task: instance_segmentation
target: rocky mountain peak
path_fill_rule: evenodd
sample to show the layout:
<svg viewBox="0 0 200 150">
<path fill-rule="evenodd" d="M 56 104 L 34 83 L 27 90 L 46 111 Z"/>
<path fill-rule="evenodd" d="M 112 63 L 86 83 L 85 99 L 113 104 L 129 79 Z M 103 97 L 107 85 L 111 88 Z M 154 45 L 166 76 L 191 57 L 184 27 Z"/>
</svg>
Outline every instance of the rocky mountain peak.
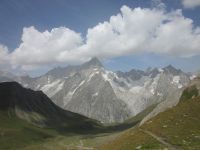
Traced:
<svg viewBox="0 0 200 150">
<path fill-rule="evenodd" d="M 92 58 L 87 62 L 82 65 L 82 67 L 85 67 L 83 68 L 88 67 L 103 67 L 102 63 L 100 61 L 97 57 L 94 57 Z"/>
<path fill-rule="evenodd" d="M 171 65 L 169 65 L 163 68 L 163 69 L 165 73 L 170 73 L 174 75 L 177 75 L 181 73 L 182 71 L 179 69 L 177 69 Z"/>
<path fill-rule="evenodd" d="M 147 72 L 148 76 L 149 74 L 151 78 L 155 78 L 159 73 L 159 72 L 158 68 L 152 68 L 151 71 Z"/>
</svg>

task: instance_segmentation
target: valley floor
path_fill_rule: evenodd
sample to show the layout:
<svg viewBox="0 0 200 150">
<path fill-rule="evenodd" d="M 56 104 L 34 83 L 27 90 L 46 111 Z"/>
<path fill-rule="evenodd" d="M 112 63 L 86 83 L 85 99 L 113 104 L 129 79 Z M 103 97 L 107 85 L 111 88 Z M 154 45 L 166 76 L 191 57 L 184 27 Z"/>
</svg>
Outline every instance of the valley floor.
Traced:
<svg viewBox="0 0 200 150">
<path fill-rule="evenodd" d="M 66 137 L 68 136 L 59 136 L 55 138 L 47 140 L 45 142 L 37 144 L 30 145 L 22 149 L 23 150 L 80 150 L 78 149 L 85 150 L 97 150 L 98 148 L 98 146 L 103 145 L 101 144 L 106 143 L 109 141 L 113 141 L 118 135 L 119 137 L 119 133 L 114 133 L 116 134 L 108 134 L 90 135 L 73 135 Z"/>
</svg>

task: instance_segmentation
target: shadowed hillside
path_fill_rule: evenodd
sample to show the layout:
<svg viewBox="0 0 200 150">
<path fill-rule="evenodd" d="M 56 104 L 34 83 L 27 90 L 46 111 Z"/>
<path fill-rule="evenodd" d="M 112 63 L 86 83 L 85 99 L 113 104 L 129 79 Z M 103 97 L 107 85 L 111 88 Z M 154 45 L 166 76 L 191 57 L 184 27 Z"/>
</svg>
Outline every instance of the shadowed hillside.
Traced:
<svg viewBox="0 0 200 150">
<path fill-rule="evenodd" d="M 0 84 L 0 145 L 0 149 L 6 150 L 11 149 L 17 149 L 26 145 L 32 144 L 36 142 L 42 142 L 46 139 L 55 137 L 61 134 L 82 133 L 82 134 L 87 133 L 94 132 L 98 131 L 101 126 L 98 122 L 83 116 L 67 111 L 63 110 L 58 107 L 45 95 L 40 91 L 35 91 L 28 89 L 23 88 L 21 85 L 15 82 L 5 82 Z"/>
<path fill-rule="evenodd" d="M 15 114 L 20 118 L 37 125 L 43 127 L 53 127 L 57 128 L 58 126 L 61 130 L 62 128 L 69 129 L 77 129 L 72 131 L 74 132 L 84 130 L 91 130 L 95 128 L 100 125 L 97 122 L 90 119 L 86 117 L 67 111 L 61 109 L 54 104 L 43 92 L 39 91 L 35 91 L 28 89 L 23 88 L 21 85 L 15 82 L 6 82 L 4 83 L 0 83 L 0 109 L 3 111 L 8 111 L 8 114 Z"/>
</svg>

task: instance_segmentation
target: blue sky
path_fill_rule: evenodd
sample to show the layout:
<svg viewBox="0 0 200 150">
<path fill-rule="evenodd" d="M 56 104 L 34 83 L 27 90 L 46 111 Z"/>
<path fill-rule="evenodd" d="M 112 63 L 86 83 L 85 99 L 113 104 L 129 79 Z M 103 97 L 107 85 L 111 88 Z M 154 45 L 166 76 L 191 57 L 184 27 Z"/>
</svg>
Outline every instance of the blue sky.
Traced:
<svg viewBox="0 0 200 150">
<path fill-rule="evenodd" d="M 182 0 L 164 0 L 162 1 L 156 0 L 102 0 L 32 0 L 0 0 L 0 44 L 3 45 L 4 49 L 7 49 L 6 56 L 10 54 L 20 47 L 20 44 L 25 43 L 22 38 L 23 35 L 26 35 L 24 29 L 26 26 L 29 34 L 29 27 L 34 27 L 33 32 L 37 31 L 42 33 L 46 31 L 50 31 L 55 28 L 65 27 L 81 35 L 81 40 L 77 40 L 78 45 L 83 45 L 87 42 L 88 28 L 93 28 L 99 24 L 109 20 L 111 16 L 116 16 L 124 5 L 131 9 L 139 8 L 148 8 L 152 11 L 156 6 L 155 2 L 165 4 L 165 13 L 169 13 L 178 9 L 182 9 L 182 16 L 193 20 L 192 27 L 197 29 L 200 25 L 200 10 L 199 3 L 191 6 L 184 6 Z M 171 64 L 186 71 L 192 71 L 200 69 L 200 48 L 193 50 L 193 55 L 188 57 L 181 57 L 175 53 L 181 53 L 181 50 L 173 53 L 158 53 L 153 51 L 143 52 L 132 52 L 116 54 L 108 53 L 103 54 L 98 52 L 98 56 L 102 59 L 105 66 L 112 70 L 128 70 L 132 68 L 144 69 L 149 66 L 156 67 L 162 67 Z M 96 54 L 84 56 L 81 60 L 83 61 L 78 62 L 74 61 L 71 57 L 67 59 L 62 59 L 57 62 L 52 59 L 52 63 L 48 63 L 51 59 L 47 61 L 35 62 L 33 61 L 27 62 L 20 56 L 23 55 L 24 49 L 19 51 L 22 52 L 12 56 L 15 60 L 10 60 L 10 58 L 4 62 L 0 62 L 0 69 L 11 68 L 24 70 L 32 75 L 37 75 L 53 66 L 60 65 L 76 64 L 88 59 Z M 199 40 L 199 34 L 197 33 L 193 39 Z M 75 39 L 80 38 L 73 34 Z M 12 65 L 9 64 L 9 61 L 13 61 Z M 13 63 L 16 63 L 17 65 L 13 67 Z M 31 36 L 36 34 L 31 32 Z M 102 50 L 96 49 L 96 51 L 100 51 Z M 91 53 L 95 53 L 94 49 Z M 188 51 L 186 55 L 190 55 Z M 29 66 L 27 67 L 20 67 L 22 66 Z M 46 54 L 48 56 L 48 50 Z"/>
</svg>

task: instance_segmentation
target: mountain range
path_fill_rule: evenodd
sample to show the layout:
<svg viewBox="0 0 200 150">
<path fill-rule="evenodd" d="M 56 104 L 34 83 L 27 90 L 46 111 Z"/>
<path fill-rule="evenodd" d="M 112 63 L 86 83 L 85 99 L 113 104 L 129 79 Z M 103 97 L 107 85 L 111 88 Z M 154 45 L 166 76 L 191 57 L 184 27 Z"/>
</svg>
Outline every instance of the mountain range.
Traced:
<svg viewBox="0 0 200 150">
<path fill-rule="evenodd" d="M 146 71 L 133 69 L 127 72 L 117 71 L 115 72 L 107 70 L 97 58 L 93 58 L 81 65 L 62 67 L 57 67 L 38 77 L 32 78 L 28 76 L 17 76 L 11 75 L 7 76 L 5 73 L 0 75 L 0 81 L 15 81 L 23 85 L 23 87 L 38 91 L 43 91 L 55 104 L 63 109 L 80 114 L 99 121 L 105 124 L 114 123 L 121 123 L 128 119 L 133 117 L 140 113 L 147 108 L 151 106 L 155 106 L 155 109 L 145 118 L 147 120 L 162 111 L 177 104 L 184 88 L 190 81 L 193 77 L 189 74 L 177 69 L 170 65 L 161 69 L 162 68 L 148 68 Z"/>
</svg>

